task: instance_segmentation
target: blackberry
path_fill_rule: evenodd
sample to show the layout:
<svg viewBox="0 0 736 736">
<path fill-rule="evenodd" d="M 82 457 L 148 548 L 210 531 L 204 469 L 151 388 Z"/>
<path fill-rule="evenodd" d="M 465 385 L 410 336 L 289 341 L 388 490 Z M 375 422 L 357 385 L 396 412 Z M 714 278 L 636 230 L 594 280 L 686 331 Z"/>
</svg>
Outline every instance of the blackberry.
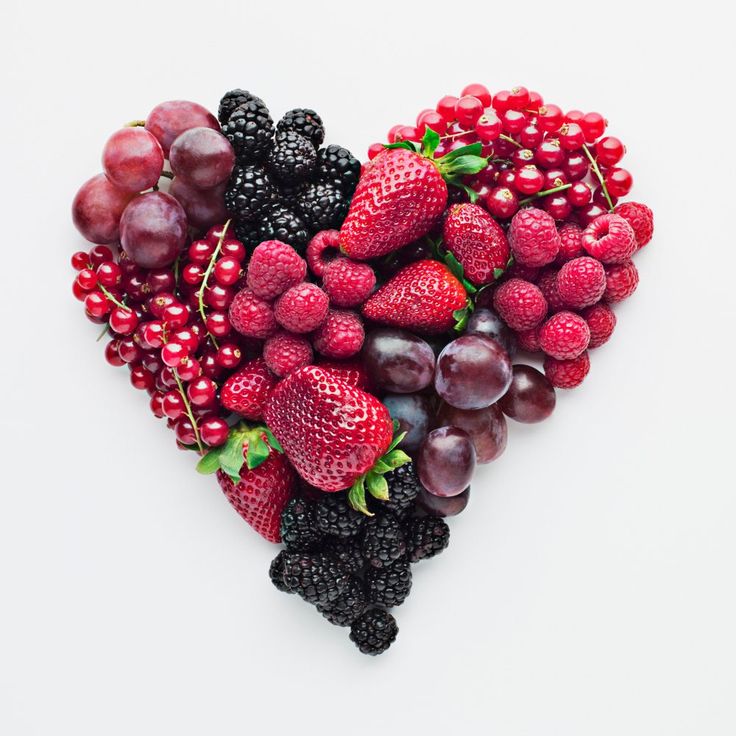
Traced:
<svg viewBox="0 0 736 736">
<path fill-rule="evenodd" d="M 433 557 L 443 551 L 449 545 L 450 531 L 448 525 L 443 519 L 431 517 L 410 519 L 405 528 L 408 558 L 413 562 Z"/>
<path fill-rule="evenodd" d="M 371 603 L 389 608 L 395 606 L 401 605 L 408 596 L 412 585 L 412 575 L 409 560 L 401 559 L 389 566 L 381 569 L 373 568 L 367 573 L 366 582 L 368 597 Z"/>
<path fill-rule="evenodd" d="M 391 564 L 403 556 L 406 551 L 406 543 L 400 522 L 397 518 L 390 514 L 369 517 L 364 525 L 365 529 L 362 546 L 363 556 L 370 565 L 377 568 L 382 568 Z"/>
<path fill-rule="evenodd" d="M 355 536 L 361 531 L 366 516 L 350 507 L 345 493 L 328 493 L 315 505 L 315 516 L 316 526 L 322 533 L 345 539 Z"/>
<path fill-rule="evenodd" d="M 294 212 L 297 208 L 298 199 L 302 196 L 306 188 L 306 182 L 300 182 L 293 185 L 286 185 L 282 183 L 279 183 L 278 190 L 278 198 L 279 202 Z"/>
<path fill-rule="evenodd" d="M 274 145 L 269 153 L 268 160 L 269 170 L 278 180 L 286 184 L 294 184 L 304 180 L 311 174 L 315 167 L 317 154 L 313 145 L 303 136 L 293 131 L 285 131 L 277 134 Z"/>
<path fill-rule="evenodd" d="M 349 150 L 339 145 L 332 144 L 320 149 L 317 154 L 316 178 L 320 181 L 333 183 L 348 197 L 352 195 L 357 185 L 361 172 L 361 162 L 353 156 Z"/>
<path fill-rule="evenodd" d="M 282 512 L 280 530 L 283 544 L 289 552 L 308 551 L 315 551 L 321 547 L 323 539 L 322 535 L 316 527 L 314 513 L 314 505 L 309 501 L 299 498 L 295 498 L 290 500 Z"/>
<path fill-rule="evenodd" d="M 317 610 L 331 623 L 338 626 L 350 626 L 365 610 L 367 606 L 367 600 L 364 588 L 360 580 L 356 577 L 352 576 L 349 580 L 345 590 L 336 600 L 325 605 L 317 604 Z"/>
<path fill-rule="evenodd" d="M 293 131 L 301 135 L 310 141 L 314 145 L 315 149 L 319 147 L 324 139 L 325 132 L 323 123 L 320 116 L 313 110 L 304 108 L 297 108 L 286 112 L 277 125 L 277 132 Z"/>
<path fill-rule="evenodd" d="M 293 211 L 281 204 L 273 204 L 262 214 L 260 222 L 261 241 L 276 239 L 286 243 L 302 252 L 310 238 L 310 233 L 302 219 Z"/>
<path fill-rule="evenodd" d="M 322 553 L 309 553 L 300 552 L 285 554 L 283 558 L 284 584 L 290 590 L 297 593 L 307 602 L 315 604 L 326 605 L 337 600 L 348 588 L 350 581 L 350 575 L 344 567 L 334 558 Z"/>
<path fill-rule="evenodd" d="M 393 513 L 400 518 L 406 516 L 413 508 L 421 486 L 414 463 L 408 463 L 383 475 L 389 486 L 389 500 L 381 503 L 381 508 Z"/>
<path fill-rule="evenodd" d="M 281 592 L 291 593 L 294 592 L 285 586 L 284 579 L 284 557 L 287 553 L 282 550 L 272 562 L 269 569 L 269 576 L 274 586 Z"/>
<path fill-rule="evenodd" d="M 240 105 L 232 111 L 227 121 L 222 127 L 222 131 L 233 147 L 238 163 L 249 163 L 261 160 L 266 156 L 272 145 L 273 141 L 274 128 L 273 121 L 265 104 L 258 98 L 253 98 Z"/>
<path fill-rule="evenodd" d="M 252 220 L 268 205 L 274 201 L 276 194 L 276 189 L 266 171 L 261 166 L 248 165 L 244 166 L 236 165 L 233 170 L 225 192 L 225 204 L 227 211 L 238 219 Z"/>
<path fill-rule="evenodd" d="M 236 239 L 243 243 L 247 250 L 251 250 L 261 243 L 260 229 L 260 225 L 258 221 L 236 219 L 233 228 Z"/>
<path fill-rule="evenodd" d="M 398 633 L 398 627 L 394 618 L 390 613 L 379 609 L 372 609 L 365 612 L 354 621 L 351 627 L 350 639 L 354 642 L 362 653 L 370 655 L 377 655 L 387 650 L 395 640 Z"/>
<path fill-rule="evenodd" d="M 309 184 L 298 201 L 298 209 L 308 226 L 315 232 L 328 229 L 339 229 L 347 213 L 349 205 L 349 200 L 336 184 L 328 182 L 318 182 Z"/>
<path fill-rule="evenodd" d="M 324 544 L 323 551 L 333 556 L 348 570 L 354 574 L 360 574 L 364 569 L 366 564 L 362 554 L 362 547 L 360 541 L 353 539 L 345 541 L 333 537 L 327 539 Z"/>
<path fill-rule="evenodd" d="M 234 110 L 247 102 L 254 100 L 263 103 L 260 98 L 245 90 L 239 89 L 235 89 L 226 93 L 220 100 L 218 111 L 218 119 L 222 125 L 226 123 Z"/>
</svg>

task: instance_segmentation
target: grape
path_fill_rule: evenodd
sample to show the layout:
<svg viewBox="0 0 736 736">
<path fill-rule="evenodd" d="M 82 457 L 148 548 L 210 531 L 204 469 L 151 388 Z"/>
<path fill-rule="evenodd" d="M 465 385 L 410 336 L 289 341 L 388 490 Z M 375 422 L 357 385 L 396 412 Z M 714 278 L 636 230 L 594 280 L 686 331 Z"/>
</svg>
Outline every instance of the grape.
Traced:
<svg viewBox="0 0 736 736">
<path fill-rule="evenodd" d="M 118 242 L 120 221 L 123 212 L 134 195 L 117 189 L 102 172 L 85 182 L 78 191 L 73 201 L 72 208 L 72 215 L 74 223 L 79 231 L 88 241 L 99 244 Z"/>
<path fill-rule="evenodd" d="M 499 402 L 500 407 L 505 414 L 511 418 L 523 423 L 534 423 L 542 421 L 551 415 L 555 407 L 556 401 L 556 396 L 554 388 L 546 376 L 531 366 L 521 364 L 513 365 L 513 376 L 511 384 L 507 392 Z"/>
<path fill-rule="evenodd" d="M 224 191 L 226 187 L 226 182 L 209 190 L 201 190 L 193 188 L 181 181 L 179 177 L 174 177 L 169 188 L 169 193 L 178 200 L 184 209 L 189 223 L 194 229 L 205 230 L 216 224 L 220 224 L 226 221 L 228 216 L 224 203 Z"/>
<path fill-rule="evenodd" d="M 498 400 L 506 391 L 511 381 L 512 375 L 511 363 L 508 354 L 496 340 L 479 335 L 464 335 L 449 343 L 443 350 L 438 358 L 435 379 L 435 390 L 448 404 L 463 409 L 477 409 L 486 407 Z"/>
<path fill-rule="evenodd" d="M 175 198 L 162 192 L 151 192 L 140 196 L 130 203 L 123 213 L 120 224 L 121 243 L 124 250 L 134 263 L 144 268 L 161 268 L 171 264 L 185 244 L 187 235 L 187 219 L 183 208 Z"/>
<path fill-rule="evenodd" d="M 394 393 L 411 393 L 421 390 L 430 384 L 434 374 L 435 358 L 431 348 L 424 340 L 406 331 L 387 328 L 375 329 L 366 338 L 363 350 L 363 360 L 370 376 L 377 386 Z"/>
<path fill-rule="evenodd" d="M 382 402 L 388 410 L 392 418 L 399 421 L 399 432 L 408 432 L 400 444 L 401 448 L 408 452 L 414 452 L 419 448 L 429 429 L 431 408 L 429 399 L 425 396 L 418 394 L 388 394 L 383 397 Z"/>
<path fill-rule="evenodd" d="M 220 127 L 216 118 L 205 108 L 197 103 L 179 100 L 160 103 L 152 110 L 146 121 L 145 128 L 154 135 L 161 145 L 164 155 L 168 158 L 171 146 L 177 137 L 185 131 L 195 127 L 205 127 L 219 131 Z"/>
<path fill-rule="evenodd" d="M 459 495 L 468 487 L 476 464 L 476 453 L 470 436 L 466 431 L 456 427 L 441 427 L 430 432 L 421 445 L 417 459 L 417 471 L 422 484 L 431 494 L 448 497 Z"/>
<path fill-rule="evenodd" d="M 454 516 L 462 512 L 466 507 L 469 499 L 470 491 L 470 486 L 461 493 L 455 496 L 449 497 L 438 496 L 430 493 L 421 487 L 416 500 L 420 507 L 431 516 L 438 517 L 445 517 Z"/>
<path fill-rule="evenodd" d="M 494 460 L 502 454 L 506 447 L 507 441 L 507 423 L 505 417 L 497 403 L 483 409 L 471 410 L 458 409 L 443 402 L 439 409 L 437 417 L 439 426 L 456 426 L 466 431 L 472 439 L 476 452 L 477 463 L 488 463 Z"/>
<path fill-rule="evenodd" d="M 114 185 L 124 191 L 136 193 L 149 189 L 158 183 L 163 168 L 164 158 L 162 148 L 154 136 L 142 127 L 127 127 L 113 133 L 104 146 L 102 159 L 103 167 L 107 176 Z"/>
<path fill-rule="evenodd" d="M 225 182 L 231 174 L 235 161 L 235 154 L 229 141 L 219 132 L 206 127 L 190 128 L 175 139 L 171 147 L 169 156 L 172 172 L 189 186 L 199 189 L 209 189 Z"/>
<path fill-rule="evenodd" d="M 514 356 L 517 348 L 516 339 L 513 332 L 501 319 L 496 313 L 489 309 L 482 308 L 476 310 L 470 315 L 465 332 L 465 334 L 478 334 L 487 336 L 498 341 L 508 353 L 510 357 Z"/>
</svg>

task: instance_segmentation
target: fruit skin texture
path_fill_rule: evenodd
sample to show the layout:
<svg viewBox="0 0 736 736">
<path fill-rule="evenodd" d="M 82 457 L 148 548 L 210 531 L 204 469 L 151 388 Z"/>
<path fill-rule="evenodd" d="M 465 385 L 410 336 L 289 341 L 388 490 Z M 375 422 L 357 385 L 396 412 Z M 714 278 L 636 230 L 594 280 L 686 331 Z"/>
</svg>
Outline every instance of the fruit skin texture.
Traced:
<svg viewBox="0 0 736 736">
<path fill-rule="evenodd" d="M 606 277 L 603 265 L 594 258 L 583 256 L 569 261 L 562 266 L 557 276 L 556 282 L 558 292 L 566 306 L 577 309 L 581 309 L 597 303 L 603 295 L 606 285 Z"/>
<path fill-rule="evenodd" d="M 242 289 L 234 298 L 229 308 L 228 315 L 234 329 L 244 336 L 262 339 L 268 338 L 277 331 L 278 325 L 270 305 L 258 297 L 249 289 Z"/>
<path fill-rule="evenodd" d="M 634 231 L 637 243 L 637 248 L 641 249 L 650 242 L 653 235 L 653 212 L 649 207 L 641 203 L 635 202 L 624 202 L 616 205 L 614 209 L 614 214 L 621 216 L 627 221 Z"/>
<path fill-rule="evenodd" d="M 326 293 L 316 285 L 308 282 L 303 282 L 287 290 L 277 301 L 274 306 L 274 315 L 276 319 L 283 327 L 292 332 L 299 333 L 306 333 L 317 329 L 325 320 L 329 307 L 329 299 Z"/>
<path fill-rule="evenodd" d="M 514 368 L 514 376 L 508 392 L 498 403 L 504 414 L 521 423 L 536 423 L 542 421 L 550 416 L 556 406 L 556 395 L 553 387 L 547 378 L 534 367 L 518 363 Z"/>
<path fill-rule="evenodd" d="M 570 360 L 576 358 L 587 349 L 590 338 L 590 331 L 587 324 L 583 318 L 576 314 L 568 311 L 563 311 L 554 315 L 542 325 L 539 331 L 539 341 L 541 349 L 549 356 L 561 360 Z"/>
<path fill-rule="evenodd" d="M 558 232 L 560 237 L 560 250 L 555 261 L 560 264 L 584 255 L 582 243 L 582 229 L 577 225 L 573 223 L 566 223 L 560 227 Z"/>
<path fill-rule="evenodd" d="M 569 360 L 559 360 L 548 356 L 544 362 L 544 370 L 545 374 L 555 388 L 569 389 L 574 388 L 580 385 L 589 372 L 590 366 L 590 360 L 587 351 L 576 358 Z"/>
<path fill-rule="evenodd" d="M 548 305 L 548 309 L 550 313 L 555 313 L 562 310 L 567 306 L 559 291 L 558 284 L 558 277 L 559 271 L 553 265 L 542 270 L 535 283 L 542 293 Z"/>
<path fill-rule="evenodd" d="M 241 415 L 247 419 L 256 420 L 262 419 L 264 406 L 272 389 L 278 381 L 268 368 L 263 358 L 256 358 L 243 365 L 238 372 L 229 377 L 221 387 L 220 396 L 220 402 L 226 408 Z"/>
<path fill-rule="evenodd" d="M 261 242 L 254 250 L 248 265 L 247 284 L 256 296 L 267 301 L 273 300 L 289 288 L 298 284 L 303 281 L 306 275 L 307 265 L 304 259 L 288 244 L 275 240 Z"/>
<path fill-rule="evenodd" d="M 364 524 L 364 533 L 362 543 L 362 551 L 365 561 L 373 568 L 386 568 L 401 558 L 406 553 L 406 543 L 399 520 L 391 514 L 380 514 L 370 517 Z"/>
<path fill-rule="evenodd" d="M 599 303 L 582 311 L 581 315 L 587 322 L 591 335 L 588 349 L 599 347 L 607 342 L 614 330 L 616 323 L 616 317 L 612 309 L 607 304 Z"/>
<path fill-rule="evenodd" d="M 304 337 L 286 332 L 281 332 L 267 339 L 263 349 L 263 357 L 270 370 L 278 376 L 282 377 L 287 375 L 294 370 L 311 363 L 313 355 L 312 347 L 308 340 Z"/>
<path fill-rule="evenodd" d="M 449 545 L 450 537 L 450 529 L 446 522 L 440 518 L 425 517 L 410 519 L 405 528 L 405 534 L 407 541 L 407 553 L 410 561 L 414 563 L 424 559 L 428 559 L 442 552 Z"/>
<path fill-rule="evenodd" d="M 350 385 L 361 389 L 365 391 L 369 391 L 371 387 L 371 382 L 363 364 L 360 360 L 319 360 L 317 364 L 324 370 L 332 373 L 340 380 Z"/>
<path fill-rule="evenodd" d="M 543 210 L 531 208 L 521 210 L 515 214 L 511 221 L 508 232 L 508 239 L 510 247 L 516 261 L 521 265 L 533 267 L 540 267 L 553 262 L 559 253 L 561 244 L 554 218 Z"/>
<path fill-rule="evenodd" d="M 334 310 L 330 309 L 321 325 L 312 335 L 314 348 L 319 353 L 327 358 L 344 359 L 353 357 L 361 350 L 365 336 L 362 321 L 357 313 L 345 310 Z"/>
<path fill-rule="evenodd" d="M 335 258 L 325 269 L 323 279 L 323 287 L 329 296 L 331 305 L 336 307 L 347 308 L 360 306 L 367 300 L 376 285 L 376 277 L 372 268 L 364 263 L 359 263 L 346 258 Z"/>
<path fill-rule="evenodd" d="M 639 279 L 638 271 L 633 262 L 629 260 L 625 263 L 606 267 L 606 289 L 604 293 L 604 299 L 609 303 L 617 303 L 624 300 L 633 294 L 638 285 Z"/>
<path fill-rule="evenodd" d="M 394 618 L 390 613 L 379 609 L 370 609 L 357 618 L 351 626 L 350 638 L 362 653 L 373 656 L 380 654 L 387 650 L 395 640 L 398 633 L 398 627 Z"/>
<path fill-rule="evenodd" d="M 483 208 L 474 204 L 465 203 L 451 207 L 443 228 L 444 244 L 463 266 L 465 277 L 474 284 L 479 286 L 493 282 L 496 277 L 494 273 L 496 269 L 504 269 L 507 265 L 510 253 L 509 244 L 501 227 Z"/>
<path fill-rule="evenodd" d="M 316 366 L 308 366 L 295 371 L 284 379 L 271 393 L 265 412 L 266 423 L 281 444 L 287 456 L 299 474 L 310 484 L 325 491 L 332 492 L 350 488 L 360 476 L 367 472 L 386 451 L 391 443 L 393 427 L 388 410 L 373 396 L 338 379 L 332 374 Z"/>
<path fill-rule="evenodd" d="M 83 237 L 91 242 L 101 244 L 117 242 L 120 236 L 120 219 L 124 211 L 134 195 L 117 189 L 104 174 L 97 174 L 82 185 L 75 196 L 72 205 L 72 216 L 74 224 Z"/>
<path fill-rule="evenodd" d="M 323 277 L 327 266 L 338 254 L 340 233 L 336 230 L 323 230 L 315 235 L 309 242 L 306 249 L 306 258 L 309 268 L 316 277 Z M 333 251 L 330 257 L 325 257 L 326 251 Z"/>
<path fill-rule="evenodd" d="M 142 127 L 127 127 L 113 133 L 107 142 L 103 151 L 102 161 L 105 172 L 111 182 L 122 191 L 137 193 L 153 187 L 159 180 L 164 164 L 163 150 L 155 137 Z"/>
<path fill-rule="evenodd" d="M 499 286 L 494 295 L 493 303 L 497 312 L 511 328 L 520 331 L 530 330 L 539 325 L 546 314 L 548 305 L 540 289 L 532 283 L 517 278 L 513 278 Z"/>
<path fill-rule="evenodd" d="M 605 264 L 620 264 L 629 260 L 637 248 L 636 236 L 632 227 L 623 217 L 613 214 L 605 214 L 598 217 L 588 225 L 583 233 L 582 240 L 583 247 L 588 254 Z"/>
<path fill-rule="evenodd" d="M 445 265 L 437 261 L 421 260 L 410 264 L 402 269 L 368 299 L 362 310 L 365 317 L 374 321 L 427 334 L 440 334 L 453 327 L 456 321 L 454 312 L 465 308 L 467 304 L 467 293 L 462 284 Z"/>
<path fill-rule="evenodd" d="M 162 102 L 153 108 L 146 120 L 145 128 L 156 137 L 160 144 L 166 157 L 168 157 L 171 145 L 179 135 L 190 128 L 199 127 L 208 127 L 219 132 L 220 128 L 218 121 L 207 109 L 197 103 L 181 100 Z"/>
<path fill-rule="evenodd" d="M 401 148 L 383 151 L 365 167 L 356 189 L 347 215 L 340 231 L 340 247 L 345 254 L 357 260 L 367 260 L 390 253 L 425 235 L 443 212 L 447 202 L 447 186 L 435 163 L 417 153 Z"/>
</svg>

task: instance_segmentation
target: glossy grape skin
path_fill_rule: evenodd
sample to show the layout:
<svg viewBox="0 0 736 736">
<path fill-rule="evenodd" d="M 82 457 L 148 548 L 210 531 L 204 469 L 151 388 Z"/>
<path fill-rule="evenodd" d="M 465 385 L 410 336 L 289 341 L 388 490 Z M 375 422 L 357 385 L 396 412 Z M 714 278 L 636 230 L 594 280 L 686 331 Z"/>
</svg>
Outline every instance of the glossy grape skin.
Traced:
<svg viewBox="0 0 736 736">
<path fill-rule="evenodd" d="M 171 147 L 169 156 L 172 172 L 189 186 L 199 189 L 209 189 L 225 182 L 231 174 L 235 161 L 235 154 L 229 141 L 219 132 L 207 127 L 197 127 L 186 131 L 176 138 Z"/>
<path fill-rule="evenodd" d="M 469 501 L 470 487 L 467 487 L 464 491 L 457 495 L 450 497 L 444 497 L 435 495 L 430 493 L 425 489 L 421 488 L 417 497 L 417 504 L 430 516 L 443 518 L 457 515 L 465 509 Z"/>
<path fill-rule="evenodd" d="M 135 195 L 117 189 L 109 180 L 103 172 L 93 177 L 82 185 L 75 196 L 72 206 L 72 216 L 74 224 L 85 239 L 91 242 L 99 244 L 113 243 L 118 241 L 120 236 L 120 220 L 124 210 Z"/>
<path fill-rule="evenodd" d="M 164 165 L 164 154 L 159 142 L 150 132 L 141 127 L 126 127 L 115 132 L 107 141 L 103 150 L 102 162 L 105 173 L 112 183 L 121 190 L 133 193 L 138 193 L 157 185 Z"/>
<path fill-rule="evenodd" d="M 538 423 L 551 416 L 556 404 L 556 396 L 555 389 L 545 375 L 531 366 L 521 364 L 513 365 L 513 376 L 511 384 L 507 392 L 498 403 L 505 415 L 521 423 Z"/>
<path fill-rule="evenodd" d="M 437 426 L 456 426 L 466 431 L 472 439 L 476 453 L 476 459 L 479 464 L 489 463 L 498 458 L 506 450 L 508 431 L 506 419 L 498 404 L 494 404 L 483 409 L 471 410 L 458 409 L 443 402 L 438 411 L 436 421 Z"/>
<path fill-rule="evenodd" d="M 400 447 L 409 453 L 413 453 L 418 449 L 428 432 L 431 419 L 431 405 L 428 397 L 418 394 L 388 394 L 383 397 L 382 402 L 388 410 L 391 417 L 399 422 L 399 432 L 408 432 L 400 444 Z"/>
<path fill-rule="evenodd" d="M 166 158 L 168 158 L 171 146 L 178 136 L 185 131 L 197 127 L 205 127 L 219 131 L 220 127 L 216 118 L 205 108 L 197 103 L 181 100 L 162 102 L 151 111 L 146 121 L 145 128 L 153 134 L 160 143 Z"/>
<path fill-rule="evenodd" d="M 515 354 L 517 349 L 516 339 L 513 332 L 500 318 L 494 311 L 486 308 L 481 308 L 475 310 L 470 316 L 464 334 L 477 334 L 484 335 L 493 339 L 500 343 L 512 359 Z"/>
<path fill-rule="evenodd" d="M 447 345 L 438 358 L 435 376 L 435 390 L 448 404 L 463 409 L 477 409 L 486 407 L 498 400 L 506 391 L 511 381 L 512 375 L 511 362 L 507 353 L 497 341 L 480 335 L 463 335 Z"/>
<path fill-rule="evenodd" d="M 430 432 L 420 447 L 416 462 L 419 479 L 428 492 L 440 496 L 449 497 L 459 495 L 468 487 L 476 464 L 476 455 L 471 436 L 465 431 L 456 427 L 441 427 Z"/>
<path fill-rule="evenodd" d="M 366 336 L 362 354 L 364 364 L 374 384 L 382 389 L 395 393 L 413 393 L 421 390 L 431 383 L 434 375 L 435 359 L 432 349 L 424 340 L 406 331 L 388 328 L 380 328 L 373 331 Z"/>
<path fill-rule="evenodd" d="M 183 207 L 190 225 L 197 230 L 206 230 L 215 225 L 225 222 L 229 217 L 224 204 L 224 192 L 227 185 L 226 182 L 209 190 L 200 190 L 192 187 L 182 181 L 179 177 L 175 177 L 172 181 L 168 191 Z"/>
<path fill-rule="evenodd" d="M 187 238 L 187 219 L 184 210 L 177 200 L 170 195 L 162 192 L 152 192 L 139 196 L 126 208 L 121 219 L 120 232 L 122 247 L 133 262 L 144 268 L 160 268 L 170 265 L 184 246 Z"/>
</svg>

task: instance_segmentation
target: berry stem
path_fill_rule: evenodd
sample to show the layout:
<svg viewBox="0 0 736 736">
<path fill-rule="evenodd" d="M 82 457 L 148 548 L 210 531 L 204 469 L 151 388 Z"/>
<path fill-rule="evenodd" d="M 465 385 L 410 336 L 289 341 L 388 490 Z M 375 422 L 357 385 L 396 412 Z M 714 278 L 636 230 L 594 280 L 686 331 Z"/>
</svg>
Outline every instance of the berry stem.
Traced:
<svg viewBox="0 0 736 736">
<path fill-rule="evenodd" d="M 95 341 L 98 342 L 101 340 L 108 334 L 109 330 L 109 325 L 105 323 L 103 330 L 100 332 Z"/>
<path fill-rule="evenodd" d="M 175 175 L 171 172 L 166 170 L 162 170 L 160 177 L 169 179 L 173 179 Z"/>
<path fill-rule="evenodd" d="M 124 127 L 144 127 L 147 121 L 143 120 L 132 120 L 124 125 Z"/>
<path fill-rule="evenodd" d="M 177 384 L 179 392 L 185 405 L 187 415 L 192 425 L 195 435 L 196 442 L 200 455 L 204 455 L 205 451 L 201 441 L 199 429 L 190 404 L 181 380 L 176 369 L 173 369 L 173 374 Z"/>
<path fill-rule="evenodd" d="M 123 303 L 117 300 L 109 290 L 105 288 L 102 284 L 98 283 L 97 286 L 104 295 L 110 301 L 116 306 L 125 310 L 129 312 L 133 310 L 130 307 Z"/>
<path fill-rule="evenodd" d="M 527 204 L 535 200 L 535 199 L 569 189 L 573 184 L 567 183 L 568 184 L 563 184 L 556 187 L 541 191 L 531 196 L 520 201 L 519 205 Z"/>
<path fill-rule="evenodd" d="M 593 171 L 601 186 L 604 195 L 609 206 L 609 212 L 614 212 L 614 207 L 606 186 L 604 179 L 596 161 L 588 149 L 587 145 L 583 144 L 582 148 L 586 156 L 590 161 Z"/>
<path fill-rule="evenodd" d="M 230 219 L 226 221 L 219 238 L 217 245 L 211 257 L 204 275 L 198 294 L 198 304 L 199 312 L 203 322 L 206 326 L 206 318 L 204 302 L 204 293 L 207 287 L 209 277 L 213 269 L 218 256 L 220 252 L 229 227 L 231 223 Z M 208 333 L 216 350 L 219 348 L 216 338 L 208 330 Z"/>
<path fill-rule="evenodd" d="M 519 148 L 523 148 L 522 144 L 518 142 L 514 139 L 511 137 L 504 134 L 501 134 L 499 137 L 504 140 L 514 145 Z"/>
</svg>

